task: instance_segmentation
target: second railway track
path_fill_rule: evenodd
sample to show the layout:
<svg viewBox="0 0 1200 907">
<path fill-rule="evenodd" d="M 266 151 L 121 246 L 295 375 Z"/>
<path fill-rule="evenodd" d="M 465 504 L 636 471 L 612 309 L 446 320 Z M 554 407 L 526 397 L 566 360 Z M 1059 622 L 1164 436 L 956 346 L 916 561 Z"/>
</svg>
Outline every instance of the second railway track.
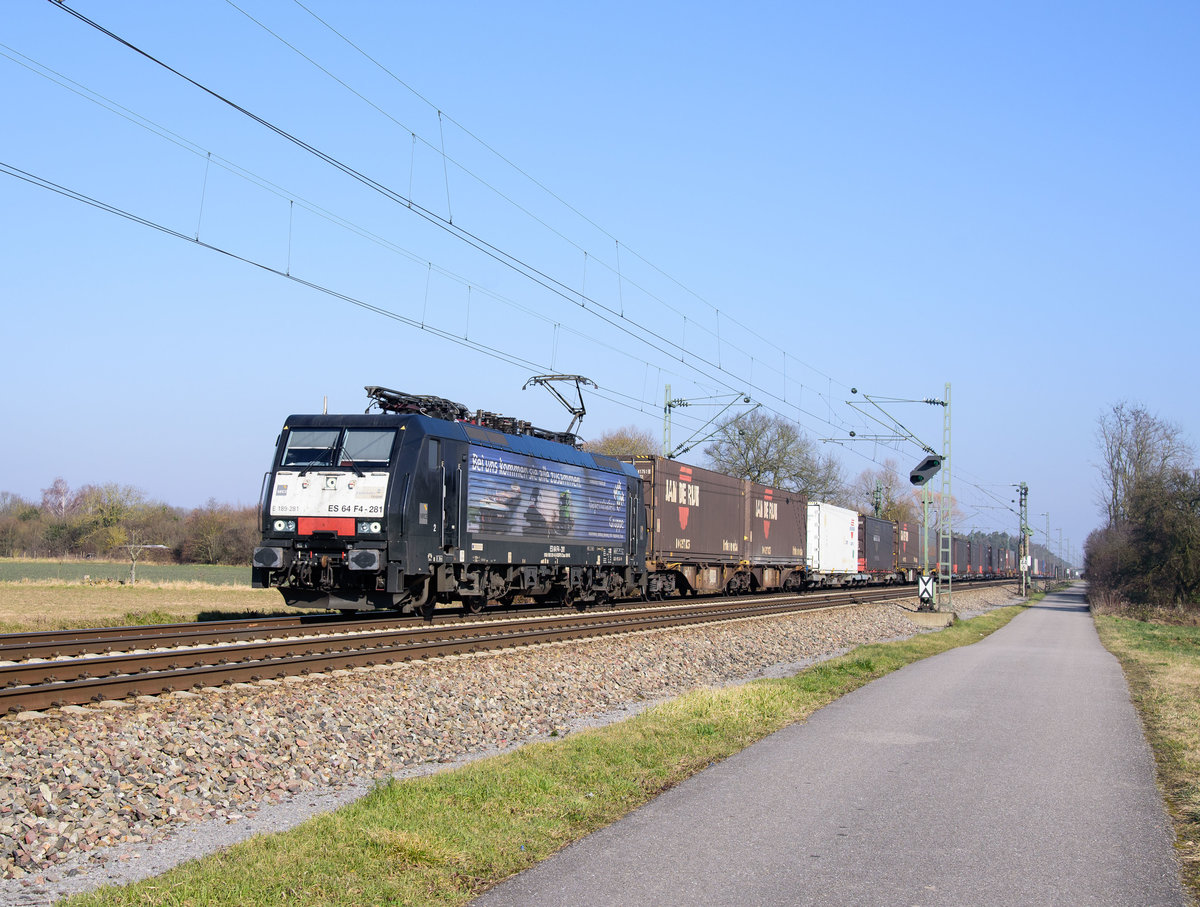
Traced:
<svg viewBox="0 0 1200 907">
<path fill-rule="evenodd" d="M 443 623 L 366 618 L 352 621 L 291 618 L 53 633 L 0 637 L 0 677 L 0 712 L 36 711 L 53 707 L 253 681 L 589 637 L 705 623 L 912 597 L 912 589 L 854 589 L 837 593 L 695 600 L 651 607 L 516 617 L 511 615 Z"/>
</svg>

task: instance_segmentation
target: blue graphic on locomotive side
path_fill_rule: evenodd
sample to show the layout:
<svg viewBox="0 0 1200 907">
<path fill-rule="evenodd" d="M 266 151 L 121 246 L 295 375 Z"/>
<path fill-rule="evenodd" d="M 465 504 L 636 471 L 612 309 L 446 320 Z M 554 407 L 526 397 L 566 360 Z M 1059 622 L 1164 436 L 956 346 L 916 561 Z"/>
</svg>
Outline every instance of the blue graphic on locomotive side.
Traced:
<svg viewBox="0 0 1200 907">
<path fill-rule="evenodd" d="M 467 490 L 467 531 L 481 538 L 509 538 L 516 536 L 579 544 L 622 545 L 627 539 L 626 483 L 623 477 L 586 468 L 495 449 L 470 445 Z"/>
</svg>

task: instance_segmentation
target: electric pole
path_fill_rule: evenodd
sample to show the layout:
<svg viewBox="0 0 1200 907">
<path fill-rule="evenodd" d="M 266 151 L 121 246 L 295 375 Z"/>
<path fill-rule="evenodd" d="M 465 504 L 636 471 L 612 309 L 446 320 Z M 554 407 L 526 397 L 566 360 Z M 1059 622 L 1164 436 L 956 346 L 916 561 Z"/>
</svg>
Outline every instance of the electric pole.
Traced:
<svg viewBox="0 0 1200 907">
<path fill-rule="evenodd" d="M 1028 523 L 1028 484 L 1022 481 L 1018 486 L 1019 490 L 1019 503 L 1020 535 L 1018 549 L 1018 555 L 1021 574 L 1021 595 L 1025 596 L 1027 592 L 1029 572 L 1031 563 L 1029 540 L 1031 533 Z"/>
</svg>

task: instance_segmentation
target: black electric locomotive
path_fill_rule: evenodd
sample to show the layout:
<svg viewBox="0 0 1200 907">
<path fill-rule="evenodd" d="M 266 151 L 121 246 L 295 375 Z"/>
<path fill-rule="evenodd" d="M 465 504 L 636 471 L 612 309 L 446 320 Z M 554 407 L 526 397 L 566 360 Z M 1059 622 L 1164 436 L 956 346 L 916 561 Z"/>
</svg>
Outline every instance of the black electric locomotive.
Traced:
<svg viewBox="0 0 1200 907">
<path fill-rule="evenodd" d="M 471 611 L 519 597 L 570 602 L 595 602 L 643 594 L 645 587 L 646 540 L 639 477 L 631 465 L 577 449 L 571 436 L 537 429 L 525 423 L 467 409 L 449 400 L 367 387 L 375 411 L 360 415 L 292 415 L 282 429 L 261 504 L 263 539 L 253 556 L 253 585 L 278 588 L 289 605 L 346 610 L 381 608 L 429 614 L 437 601 L 461 601 Z"/>
</svg>

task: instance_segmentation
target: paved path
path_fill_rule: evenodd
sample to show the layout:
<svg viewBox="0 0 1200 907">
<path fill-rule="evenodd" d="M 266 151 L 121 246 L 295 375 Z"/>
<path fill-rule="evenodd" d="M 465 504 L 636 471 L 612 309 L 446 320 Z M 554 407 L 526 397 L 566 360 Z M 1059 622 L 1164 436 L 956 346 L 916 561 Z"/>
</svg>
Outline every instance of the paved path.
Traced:
<svg viewBox="0 0 1200 907">
<path fill-rule="evenodd" d="M 1185 905 L 1166 815 L 1154 782 L 1153 765 L 1119 665 L 1099 643 L 1079 585 L 1044 601 L 983 641 L 915 664 L 881 679 L 685 782 L 629 816 L 510 880 L 473 902 L 480 907 L 547 905 L 1020 905 Z"/>
</svg>

